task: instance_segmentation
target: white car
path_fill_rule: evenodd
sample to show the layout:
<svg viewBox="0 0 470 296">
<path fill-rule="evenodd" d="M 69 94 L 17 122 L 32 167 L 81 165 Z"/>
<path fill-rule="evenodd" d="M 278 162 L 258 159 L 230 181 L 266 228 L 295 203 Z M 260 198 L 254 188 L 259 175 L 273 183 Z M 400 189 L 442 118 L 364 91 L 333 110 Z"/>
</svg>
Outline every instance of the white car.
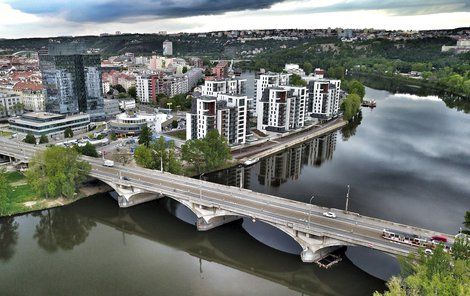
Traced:
<svg viewBox="0 0 470 296">
<path fill-rule="evenodd" d="M 324 211 L 323 216 L 330 218 L 336 218 L 336 214 L 332 212 L 325 212 Z"/>
<path fill-rule="evenodd" d="M 434 252 L 430 249 L 425 249 L 424 253 L 427 255 L 432 255 L 433 253 Z"/>
</svg>

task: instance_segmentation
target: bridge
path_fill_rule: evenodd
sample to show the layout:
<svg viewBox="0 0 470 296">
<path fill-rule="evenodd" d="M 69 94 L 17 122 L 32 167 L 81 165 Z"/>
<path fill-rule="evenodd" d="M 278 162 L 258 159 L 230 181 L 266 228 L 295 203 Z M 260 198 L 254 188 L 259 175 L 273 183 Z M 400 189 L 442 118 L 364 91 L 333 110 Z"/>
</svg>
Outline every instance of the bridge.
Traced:
<svg viewBox="0 0 470 296">
<path fill-rule="evenodd" d="M 105 167 L 102 160 L 83 156 L 82 159 L 88 161 L 91 166 L 90 176 L 109 184 L 119 195 L 118 202 L 121 207 L 127 207 L 166 196 L 175 200 L 187 207 L 197 216 L 197 230 L 205 231 L 241 218 L 248 218 L 255 222 L 266 223 L 288 234 L 302 247 L 301 258 L 303 262 L 314 262 L 324 257 L 333 250 L 342 246 L 362 246 L 382 251 L 394 255 L 406 255 L 417 250 L 414 246 L 394 242 L 382 238 L 382 230 L 386 228 L 430 238 L 441 233 L 416 227 L 365 216 L 353 212 L 327 208 L 251 191 L 246 189 L 223 185 L 153 170 L 116 165 L 112 167 Z M 0 138 L 0 154 L 27 163 L 35 153 L 43 148 L 2 138 Z M 326 210 L 336 214 L 336 218 L 329 218 L 322 215 Z M 452 241 L 452 235 L 445 235 Z"/>
</svg>

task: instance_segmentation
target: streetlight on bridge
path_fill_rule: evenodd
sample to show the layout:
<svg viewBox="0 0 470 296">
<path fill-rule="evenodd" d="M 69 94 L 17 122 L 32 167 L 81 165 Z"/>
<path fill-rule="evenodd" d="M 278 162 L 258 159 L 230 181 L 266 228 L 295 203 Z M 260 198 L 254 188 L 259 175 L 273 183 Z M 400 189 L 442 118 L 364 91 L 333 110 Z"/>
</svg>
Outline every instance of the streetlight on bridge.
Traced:
<svg viewBox="0 0 470 296">
<path fill-rule="evenodd" d="M 312 204 L 312 200 L 313 200 L 315 196 L 313 195 L 312 195 L 309 202 L 310 205 L 309 210 L 308 225 L 308 229 L 310 229 L 311 217 L 311 210 L 313 205 Z"/>
</svg>

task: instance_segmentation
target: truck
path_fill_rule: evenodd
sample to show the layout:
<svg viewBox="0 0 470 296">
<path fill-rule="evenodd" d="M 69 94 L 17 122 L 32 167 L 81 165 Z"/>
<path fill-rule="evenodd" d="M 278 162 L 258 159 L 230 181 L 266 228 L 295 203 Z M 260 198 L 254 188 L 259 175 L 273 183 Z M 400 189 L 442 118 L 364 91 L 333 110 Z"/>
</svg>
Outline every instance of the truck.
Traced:
<svg viewBox="0 0 470 296">
<path fill-rule="evenodd" d="M 111 167 L 115 166 L 114 165 L 114 161 L 110 160 L 104 160 L 104 166 Z"/>
</svg>

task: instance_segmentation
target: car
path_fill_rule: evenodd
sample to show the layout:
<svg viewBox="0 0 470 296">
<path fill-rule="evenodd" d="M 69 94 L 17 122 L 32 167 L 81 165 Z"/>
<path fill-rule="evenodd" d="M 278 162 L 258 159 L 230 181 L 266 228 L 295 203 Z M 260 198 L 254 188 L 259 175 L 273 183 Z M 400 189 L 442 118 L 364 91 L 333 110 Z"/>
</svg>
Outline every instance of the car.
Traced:
<svg viewBox="0 0 470 296">
<path fill-rule="evenodd" d="M 433 253 L 434 252 L 430 249 L 425 249 L 424 252 L 426 255 L 432 255 Z"/>
<path fill-rule="evenodd" d="M 325 212 L 324 211 L 323 216 L 330 218 L 336 218 L 336 214 L 332 212 Z"/>
<path fill-rule="evenodd" d="M 123 176 L 122 179 L 128 181 L 130 181 L 130 178 L 126 176 Z"/>
</svg>

